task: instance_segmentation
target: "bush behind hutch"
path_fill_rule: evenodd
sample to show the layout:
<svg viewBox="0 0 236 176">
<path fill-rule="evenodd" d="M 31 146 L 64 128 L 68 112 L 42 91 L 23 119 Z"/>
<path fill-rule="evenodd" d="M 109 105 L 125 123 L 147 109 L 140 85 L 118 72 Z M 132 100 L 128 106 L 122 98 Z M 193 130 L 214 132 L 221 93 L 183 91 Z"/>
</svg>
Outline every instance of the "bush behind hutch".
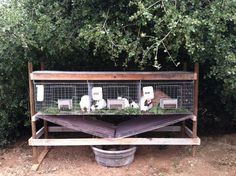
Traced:
<svg viewBox="0 0 236 176">
<path fill-rule="evenodd" d="M 0 3 L 0 75 L 0 146 L 5 145 L 19 134 L 21 127 L 28 124 L 27 78 L 27 61 L 31 59 L 37 66 L 40 61 L 45 61 L 47 69 L 76 70 L 161 70 L 181 69 L 182 62 L 200 62 L 200 117 L 204 117 L 199 124 L 203 130 L 219 128 L 223 131 L 235 125 L 236 115 L 236 47 L 236 18 L 235 14 L 236 8 L 235 0 L 222 1 L 214 0 L 210 1 L 202 0 L 191 1 L 149 0 L 133 0 L 129 1 L 121 0 L 66 0 L 62 1 L 44 0 L 9 0 Z"/>
</svg>

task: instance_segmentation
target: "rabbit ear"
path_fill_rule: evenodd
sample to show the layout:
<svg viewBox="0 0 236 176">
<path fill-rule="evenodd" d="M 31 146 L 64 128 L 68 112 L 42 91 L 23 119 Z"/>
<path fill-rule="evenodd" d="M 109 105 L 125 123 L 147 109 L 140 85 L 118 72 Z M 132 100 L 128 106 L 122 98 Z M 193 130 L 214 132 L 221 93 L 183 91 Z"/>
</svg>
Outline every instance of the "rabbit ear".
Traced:
<svg viewBox="0 0 236 176">
<path fill-rule="evenodd" d="M 127 99 L 129 103 L 133 101 L 133 99 L 127 96 L 123 96 L 125 97 L 121 97 Z"/>
</svg>

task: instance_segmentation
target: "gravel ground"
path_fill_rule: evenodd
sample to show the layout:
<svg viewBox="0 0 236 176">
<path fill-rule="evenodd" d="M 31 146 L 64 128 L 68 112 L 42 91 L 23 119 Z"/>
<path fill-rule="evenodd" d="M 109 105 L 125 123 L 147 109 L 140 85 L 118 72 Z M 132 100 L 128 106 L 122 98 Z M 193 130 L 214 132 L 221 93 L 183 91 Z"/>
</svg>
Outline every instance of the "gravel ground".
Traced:
<svg viewBox="0 0 236 176">
<path fill-rule="evenodd" d="M 6 149 L 0 149 L 0 176 L 65 176 L 69 175 L 76 176 L 93 176 L 97 175 L 102 176 L 129 176 L 133 175 L 138 176 L 147 176 L 145 175 L 161 176 L 236 176 L 236 134 L 230 134 L 232 135 L 227 135 L 215 137 L 202 137 L 202 144 L 198 148 L 196 157 L 191 157 L 191 147 L 187 146 L 169 146 L 167 149 L 161 150 L 156 146 L 139 146 L 136 153 L 134 162 L 128 166 L 120 168 L 109 168 L 98 165 L 95 160 L 92 151 L 90 147 L 53 147 L 43 162 L 38 171 L 32 171 L 31 168 L 32 164 L 31 149 L 28 145 L 26 139 L 19 139 L 16 144 Z"/>
</svg>

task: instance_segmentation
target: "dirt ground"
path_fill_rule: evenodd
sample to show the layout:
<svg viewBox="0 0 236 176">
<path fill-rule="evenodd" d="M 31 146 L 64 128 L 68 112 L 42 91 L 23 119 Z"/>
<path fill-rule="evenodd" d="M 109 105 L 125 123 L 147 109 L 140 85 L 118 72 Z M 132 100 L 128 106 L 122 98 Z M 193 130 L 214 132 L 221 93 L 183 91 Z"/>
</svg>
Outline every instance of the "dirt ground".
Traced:
<svg viewBox="0 0 236 176">
<path fill-rule="evenodd" d="M 19 140 L 15 145 L 8 148 L 0 150 L 0 176 L 65 176 L 69 175 L 76 176 L 93 176 L 97 175 L 102 176 L 129 176 L 133 175 L 138 176 L 185 176 L 236 176 L 236 134 L 230 134 L 232 135 L 227 135 L 215 137 L 202 137 L 202 143 L 197 152 L 196 157 L 191 157 L 191 146 L 169 146 L 166 150 L 161 150 L 156 146 L 139 146 L 135 156 L 134 162 L 130 166 L 119 168 L 109 168 L 98 165 L 95 160 L 90 147 L 70 147 L 52 148 L 40 167 L 38 171 L 32 171 L 31 168 L 32 165 L 31 160 L 31 149 L 27 144 L 27 140 Z"/>
</svg>

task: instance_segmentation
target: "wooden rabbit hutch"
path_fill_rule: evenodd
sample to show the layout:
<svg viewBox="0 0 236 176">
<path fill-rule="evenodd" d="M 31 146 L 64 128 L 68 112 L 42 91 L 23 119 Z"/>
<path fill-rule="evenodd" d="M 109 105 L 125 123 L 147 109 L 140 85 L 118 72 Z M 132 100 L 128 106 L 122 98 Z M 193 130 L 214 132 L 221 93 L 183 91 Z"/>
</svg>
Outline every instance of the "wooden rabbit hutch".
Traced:
<svg viewBox="0 0 236 176">
<path fill-rule="evenodd" d="M 89 146 L 98 145 L 189 145 L 193 146 L 200 145 L 200 140 L 197 135 L 198 88 L 198 64 L 195 64 L 194 72 L 181 71 L 175 72 L 78 72 L 48 71 L 42 70 L 38 71 L 34 71 L 31 63 L 28 64 L 29 74 L 30 106 L 31 110 L 32 136 L 29 140 L 29 145 L 33 147 L 34 168 L 37 169 L 49 150 L 49 146 L 81 146 L 85 145 Z M 62 139 L 48 138 L 48 134 L 55 132 L 82 132 L 90 135 L 92 137 L 84 138 L 68 138 Z M 164 137 L 143 137 L 146 133 L 151 131 L 160 132 L 179 132 L 181 137 L 166 138 Z M 101 116 L 108 116 L 113 119 L 117 116 L 125 116 L 130 117 L 125 120 L 115 125 L 102 120 Z M 44 123 L 43 127 L 36 129 L 36 122 L 41 119 Z M 190 121 L 192 125 L 192 129 L 185 124 L 186 119 Z M 44 147 L 40 154 L 37 149 L 40 147 Z M 48 121 L 56 126 L 48 126 Z M 141 138 L 138 134 L 142 134 Z M 193 154 L 195 150 L 193 147 Z"/>
</svg>

